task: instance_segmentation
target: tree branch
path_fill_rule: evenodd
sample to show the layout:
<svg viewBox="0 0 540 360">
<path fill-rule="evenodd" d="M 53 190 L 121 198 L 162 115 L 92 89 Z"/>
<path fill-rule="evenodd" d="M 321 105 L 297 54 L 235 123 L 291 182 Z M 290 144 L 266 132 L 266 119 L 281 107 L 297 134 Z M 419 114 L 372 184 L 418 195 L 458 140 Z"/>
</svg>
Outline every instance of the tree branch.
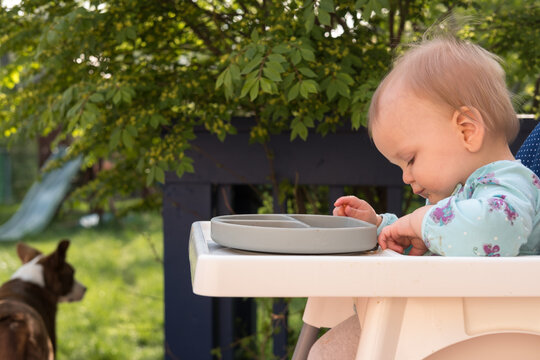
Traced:
<svg viewBox="0 0 540 360">
<path fill-rule="evenodd" d="M 209 36 L 207 34 L 208 31 L 205 28 L 204 30 L 200 28 L 195 24 L 191 22 L 188 18 L 184 18 L 183 20 L 193 31 L 205 44 L 210 51 L 215 55 L 217 56 L 221 56 L 222 55 L 222 51 L 213 45 L 213 43 Z"/>
<path fill-rule="evenodd" d="M 394 29 L 394 20 L 396 11 L 395 7 L 395 3 L 393 1 L 390 3 L 389 16 L 389 30 L 390 48 L 393 49 L 395 48 Z"/>
<path fill-rule="evenodd" d="M 409 5 L 410 0 L 400 0 L 399 4 L 400 6 L 400 20 L 396 44 L 397 47 L 401 41 L 401 39 L 405 25 L 406 21 L 408 17 Z"/>
<path fill-rule="evenodd" d="M 539 110 L 539 101 L 538 97 L 540 96 L 540 75 L 535 82 L 535 87 L 533 95 L 532 111 L 534 112 L 538 112 Z"/>
</svg>

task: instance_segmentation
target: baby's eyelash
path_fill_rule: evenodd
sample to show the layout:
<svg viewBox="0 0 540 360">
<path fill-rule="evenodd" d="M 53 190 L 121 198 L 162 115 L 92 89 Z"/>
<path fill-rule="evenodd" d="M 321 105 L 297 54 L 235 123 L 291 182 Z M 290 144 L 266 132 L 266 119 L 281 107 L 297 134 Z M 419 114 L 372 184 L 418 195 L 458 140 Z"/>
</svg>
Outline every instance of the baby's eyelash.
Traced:
<svg viewBox="0 0 540 360">
<path fill-rule="evenodd" d="M 412 165 L 414 163 L 415 157 L 413 157 L 408 161 L 407 165 Z"/>
</svg>

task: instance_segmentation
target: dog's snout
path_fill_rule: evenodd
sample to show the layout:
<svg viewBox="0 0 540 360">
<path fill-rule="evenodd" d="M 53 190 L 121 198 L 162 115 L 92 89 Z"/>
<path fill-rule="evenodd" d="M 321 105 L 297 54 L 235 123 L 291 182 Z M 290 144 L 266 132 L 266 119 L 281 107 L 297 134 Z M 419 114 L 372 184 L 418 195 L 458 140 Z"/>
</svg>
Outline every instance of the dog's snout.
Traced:
<svg viewBox="0 0 540 360">
<path fill-rule="evenodd" d="M 60 302 L 68 302 L 81 301 L 84 296 L 87 290 L 87 289 L 84 285 L 77 281 L 75 281 L 71 290 L 68 294 L 64 296 L 59 299 Z"/>
</svg>

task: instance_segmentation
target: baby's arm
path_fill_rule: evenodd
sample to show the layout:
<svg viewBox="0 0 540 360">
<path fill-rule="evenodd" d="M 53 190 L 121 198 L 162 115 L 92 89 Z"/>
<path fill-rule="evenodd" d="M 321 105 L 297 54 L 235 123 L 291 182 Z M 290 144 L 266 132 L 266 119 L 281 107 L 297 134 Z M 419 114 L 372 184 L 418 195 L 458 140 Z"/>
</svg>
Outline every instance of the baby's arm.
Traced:
<svg viewBox="0 0 540 360">
<path fill-rule="evenodd" d="M 428 249 L 422 239 L 422 224 L 424 216 L 432 206 L 430 205 L 426 205 L 416 210 L 412 213 L 404 216 L 398 219 L 393 223 L 383 228 L 378 237 L 378 242 L 383 250 L 388 248 L 397 252 L 402 253 L 412 245 L 408 255 L 422 255 L 428 251 Z"/>
<path fill-rule="evenodd" d="M 354 196 L 344 196 L 337 199 L 334 204 L 335 207 L 333 211 L 333 216 L 346 216 L 351 217 L 368 222 L 377 226 L 381 224 L 382 220 L 381 216 L 376 214 L 375 210 L 369 204 L 369 203 Z"/>
</svg>

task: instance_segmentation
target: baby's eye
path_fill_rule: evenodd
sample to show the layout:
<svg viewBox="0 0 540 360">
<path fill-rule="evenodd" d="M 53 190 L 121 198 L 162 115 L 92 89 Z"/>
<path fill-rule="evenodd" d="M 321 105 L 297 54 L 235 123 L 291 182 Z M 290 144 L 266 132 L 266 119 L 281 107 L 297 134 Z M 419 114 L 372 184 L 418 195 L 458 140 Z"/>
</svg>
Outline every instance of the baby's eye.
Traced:
<svg viewBox="0 0 540 360">
<path fill-rule="evenodd" d="M 408 161 L 407 165 L 409 166 L 413 164 L 414 164 L 415 157 L 413 157 Z"/>
</svg>

